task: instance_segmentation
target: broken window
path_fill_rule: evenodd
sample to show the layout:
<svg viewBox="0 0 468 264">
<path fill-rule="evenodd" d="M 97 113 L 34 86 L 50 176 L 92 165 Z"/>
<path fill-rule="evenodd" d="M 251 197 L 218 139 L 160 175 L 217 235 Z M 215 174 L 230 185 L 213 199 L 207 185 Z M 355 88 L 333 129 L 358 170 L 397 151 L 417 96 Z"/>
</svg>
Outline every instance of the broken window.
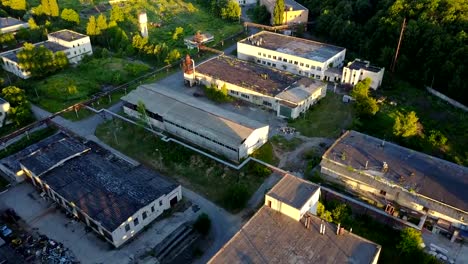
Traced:
<svg viewBox="0 0 468 264">
<path fill-rule="evenodd" d="M 137 216 L 134 220 L 134 226 L 137 226 L 139 224 L 139 220 Z"/>
<path fill-rule="evenodd" d="M 142 213 L 142 216 L 143 220 L 147 218 L 147 214 L 146 211 Z"/>
<path fill-rule="evenodd" d="M 126 224 L 125 226 L 125 230 L 126 232 L 130 231 L 130 227 L 129 224 Z"/>
</svg>

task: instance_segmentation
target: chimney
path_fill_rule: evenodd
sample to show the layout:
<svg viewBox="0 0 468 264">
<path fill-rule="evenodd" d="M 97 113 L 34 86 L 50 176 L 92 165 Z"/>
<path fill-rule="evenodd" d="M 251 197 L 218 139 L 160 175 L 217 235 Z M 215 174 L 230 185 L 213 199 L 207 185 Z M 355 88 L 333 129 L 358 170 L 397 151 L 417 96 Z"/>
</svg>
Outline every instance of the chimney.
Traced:
<svg viewBox="0 0 468 264">
<path fill-rule="evenodd" d="M 338 223 L 337 230 L 336 231 L 336 235 L 339 235 L 340 227 L 340 223 Z"/>
<path fill-rule="evenodd" d="M 325 220 L 321 220 L 320 229 L 320 234 L 324 234 L 323 233 L 324 223 L 323 225 L 324 221 Z"/>
<path fill-rule="evenodd" d="M 351 227 L 349 232 L 352 233 L 352 229 Z"/>
<path fill-rule="evenodd" d="M 366 161 L 365 169 L 367 170 L 368 166 L 368 161 Z"/>
</svg>

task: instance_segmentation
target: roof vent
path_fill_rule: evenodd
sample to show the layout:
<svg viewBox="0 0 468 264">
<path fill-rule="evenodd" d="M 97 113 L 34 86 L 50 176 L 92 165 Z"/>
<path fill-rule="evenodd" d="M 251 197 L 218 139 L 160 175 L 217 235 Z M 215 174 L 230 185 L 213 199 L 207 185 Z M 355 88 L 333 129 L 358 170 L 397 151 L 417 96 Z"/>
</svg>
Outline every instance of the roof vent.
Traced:
<svg viewBox="0 0 468 264">
<path fill-rule="evenodd" d="M 382 172 L 384 172 L 384 173 L 388 171 L 389 167 L 387 163 L 384 161 L 382 167 Z"/>
</svg>

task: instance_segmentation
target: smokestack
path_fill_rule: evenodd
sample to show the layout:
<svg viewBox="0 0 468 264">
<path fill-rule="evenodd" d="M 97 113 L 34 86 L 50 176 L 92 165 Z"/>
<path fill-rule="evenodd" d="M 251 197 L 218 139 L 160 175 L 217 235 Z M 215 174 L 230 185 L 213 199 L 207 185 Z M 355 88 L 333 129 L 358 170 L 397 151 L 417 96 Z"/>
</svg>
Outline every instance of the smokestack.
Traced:
<svg viewBox="0 0 468 264">
<path fill-rule="evenodd" d="M 340 223 L 338 223 L 337 230 L 336 231 L 336 235 L 339 235 L 340 225 Z"/>
<path fill-rule="evenodd" d="M 323 227 L 323 231 L 322 235 L 326 234 L 325 233 L 325 229 L 326 225 L 324 223 Z"/>
<path fill-rule="evenodd" d="M 321 219 L 320 230 L 320 234 L 324 234 L 323 233 L 324 223 L 323 225 L 324 221 L 322 220 Z"/>
<path fill-rule="evenodd" d="M 366 161 L 365 169 L 367 170 L 368 166 L 368 161 Z"/>
<path fill-rule="evenodd" d="M 350 233 L 352 233 L 352 228 L 350 228 Z"/>
</svg>

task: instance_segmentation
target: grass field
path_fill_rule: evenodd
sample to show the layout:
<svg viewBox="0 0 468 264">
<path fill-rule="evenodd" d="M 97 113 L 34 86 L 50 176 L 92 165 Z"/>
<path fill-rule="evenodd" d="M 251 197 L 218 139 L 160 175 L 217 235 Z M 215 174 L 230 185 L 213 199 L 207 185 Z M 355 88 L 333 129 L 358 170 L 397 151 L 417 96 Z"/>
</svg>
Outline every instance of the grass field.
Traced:
<svg viewBox="0 0 468 264">
<path fill-rule="evenodd" d="M 326 97 L 322 99 L 302 116 L 290 122 L 289 125 L 297 129 L 302 135 L 310 137 L 324 137 L 335 138 L 339 136 L 343 129 L 347 129 L 351 126 L 353 118 L 353 109 L 350 104 L 346 104 L 341 101 L 341 96 L 329 92 Z"/>
<path fill-rule="evenodd" d="M 226 208 L 227 203 L 226 198 L 228 187 L 235 185 L 241 185 L 245 186 L 249 198 L 258 188 L 264 180 L 264 176 L 256 175 L 254 166 L 250 166 L 240 171 L 235 171 L 212 160 L 196 153 L 184 147 L 174 143 L 168 143 L 161 141 L 158 137 L 143 130 L 143 129 L 116 119 L 115 121 L 109 121 L 99 126 L 96 131 L 96 136 L 111 146 L 139 161 L 168 176 L 172 177 L 185 186 L 205 196 L 212 201 Z M 228 209 L 235 212 L 243 208 Z"/>
<path fill-rule="evenodd" d="M 274 135 L 270 140 L 271 143 L 277 148 L 283 151 L 287 152 L 292 151 L 297 148 L 297 147 L 303 143 L 303 140 L 300 139 L 295 137 L 291 139 L 287 139 L 284 137 L 280 135 Z"/>
<path fill-rule="evenodd" d="M 109 89 L 115 86 L 129 81 L 149 71 L 149 66 L 141 63 L 133 62 L 118 58 L 108 58 L 100 59 L 94 58 L 89 61 L 84 62 L 75 68 L 69 68 L 62 71 L 43 80 L 25 82 L 24 86 L 29 88 L 28 91 L 30 100 L 41 107 L 50 112 L 55 112 L 63 109 L 75 103 L 89 98 L 89 96 L 105 89 Z"/>
</svg>

